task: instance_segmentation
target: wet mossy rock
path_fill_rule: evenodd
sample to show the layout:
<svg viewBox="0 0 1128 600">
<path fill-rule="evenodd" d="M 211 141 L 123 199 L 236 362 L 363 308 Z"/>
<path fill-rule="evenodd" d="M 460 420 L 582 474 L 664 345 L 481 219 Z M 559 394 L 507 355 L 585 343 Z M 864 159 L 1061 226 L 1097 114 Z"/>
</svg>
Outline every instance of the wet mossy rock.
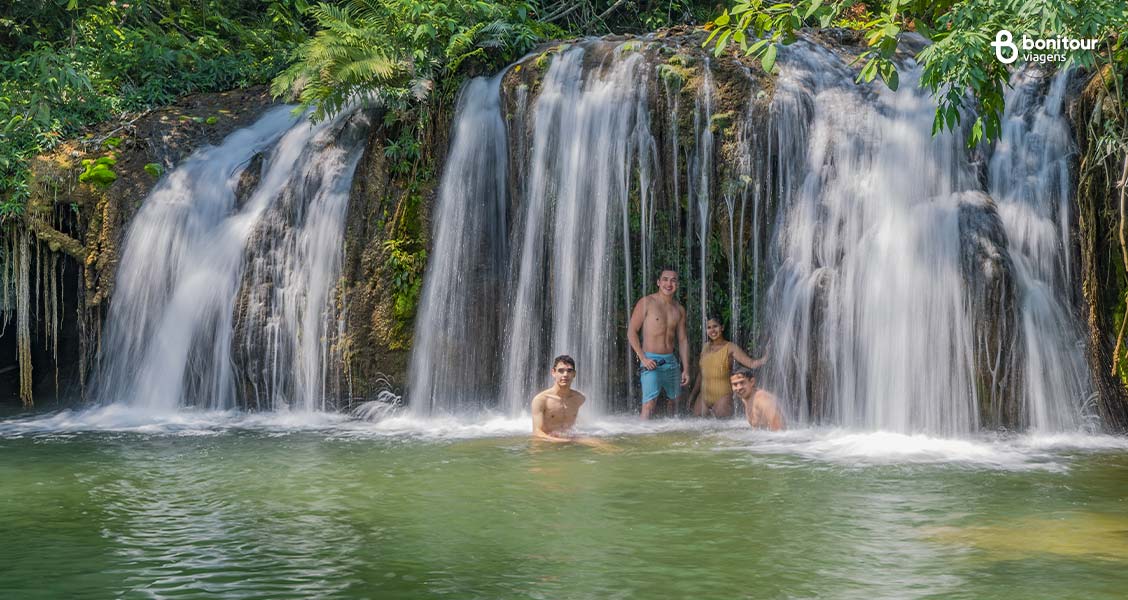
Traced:
<svg viewBox="0 0 1128 600">
<path fill-rule="evenodd" d="M 1120 218 L 1117 180 L 1125 157 L 1121 155 L 1104 156 L 1097 148 L 1097 135 L 1109 126 L 1124 131 L 1128 123 L 1104 123 L 1110 119 L 1123 119 L 1125 112 L 1117 109 L 1116 102 L 1104 80 L 1110 75 L 1108 68 L 1077 80 L 1068 111 L 1078 143 L 1080 158 L 1076 178 L 1077 232 L 1080 254 L 1081 290 L 1089 336 L 1087 347 L 1089 371 L 1096 389 L 1095 404 L 1102 421 L 1109 430 L 1128 432 L 1128 358 L 1122 349 L 1118 368 L 1113 372 L 1116 340 L 1126 314 L 1125 292 L 1128 288 L 1128 270 L 1122 257 L 1119 239 Z"/>
<path fill-rule="evenodd" d="M 228 133 L 252 123 L 271 101 L 264 86 L 229 92 L 191 95 L 166 108 L 129 116 L 122 121 L 103 124 L 79 139 L 62 144 L 50 154 L 38 157 L 31 164 L 33 188 L 25 218 L 28 227 L 41 241 L 59 249 L 86 267 L 86 286 L 91 307 L 100 306 L 111 295 L 113 273 L 118 261 L 118 249 L 127 224 L 158 179 L 152 172 L 167 172 L 199 147 L 219 143 Z"/>
</svg>

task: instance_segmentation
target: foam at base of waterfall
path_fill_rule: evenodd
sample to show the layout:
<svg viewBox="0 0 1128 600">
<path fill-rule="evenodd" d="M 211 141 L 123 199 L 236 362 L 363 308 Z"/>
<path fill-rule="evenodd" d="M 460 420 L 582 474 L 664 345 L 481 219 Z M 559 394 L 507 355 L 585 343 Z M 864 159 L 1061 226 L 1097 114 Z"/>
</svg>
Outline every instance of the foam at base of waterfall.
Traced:
<svg viewBox="0 0 1128 600">
<path fill-rule="evenodd" d="M 1128 451 L 1128 437 L 1073 433 L 1008 435 L 985 434 L 966 438 L 946 438 L 885 432 L 865 432 L 835 428 L 810 428 L 776 432 L 750 430 L 742 419 L 722 420 L 672 419 L 641 422 L 635 416 L 594 417 L 578 423 L 577 434 L 607 439 L 633 452 L 652 454 L 711 451 L 730 453 L 736 457 L 788 468 L 828 466 L 854 468 L 929 466 L 1009 471 L 1067 471 L 1072 460 L 1096 453 Z M 70 410 L 0 421 L 0 439 L 25 437 L 72 438 L 101 433 L 180 437 L 246 433 L 270 436 L 305 434 L 320 435 L 330 439 L 364 442 L 429 443 L 487 440 L 507 446 L 527 443 L 530 427 L 529 415 L 516 417 L 495 413 L 461 416 L 419 417 L 401 408 L 392 408 L 377 420 L 360 419 L 339 413 L 284 411 L 251 413 L 231 411 L 140 412 L 118 404 L 84 410 Z M 637 447 L 648 436 L 657 436 L 658 446 Z"/>
<path fill-rule="evenodd" d="M 802 429 L 778 433 L 744 430 L 729 436 L 742 444 L 734 449 L 760 454 L 796 455 L 816 461 L 854 467 L 893 465 L 945 465 L 1004 470 L 1036 470 L 1061 471 L 1066 468 L 1063 455 L 1077 452 L 1114 451 L 1128 450 L 1128 438 L 1104 435 L 1097 436 L 1080 433 L 1045 435 L 1031 434 L 1009 437 L 985 435 L 968 438 L 947 438 L 886 432 L 862 432 L 840 429 Z"/>
<path fill-rule="evenodd" d="M 85 410 L 64 410 L 48 414 L 0 421 L 0 438 L 24 435 L 55 434 L 72 434 L 86 432 L 104 432 L 164 435 L 206 435 L 241 429 L 268 431 L 300 431 L 332 429 L 351 420 L 346 414 L 313 411 L 309 412 L 284 410 L 254 413 L 236 411 L 174 410 L 140 410 L 136 407 L 122 404 L 110 404 Z"/>
</svg>

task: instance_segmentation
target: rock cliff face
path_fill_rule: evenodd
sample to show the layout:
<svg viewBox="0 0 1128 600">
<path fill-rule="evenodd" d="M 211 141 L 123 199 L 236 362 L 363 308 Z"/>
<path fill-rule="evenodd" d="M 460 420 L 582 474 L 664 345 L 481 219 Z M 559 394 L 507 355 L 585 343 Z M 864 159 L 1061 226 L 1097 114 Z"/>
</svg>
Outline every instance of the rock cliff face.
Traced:
<svg viewBox="0 0 1128 600">
<path fill-rule="evenodd" d="M 1077 225 L 1080 250 L 1081 291 L 1084 301 L 1084 318 L 1088 329 L 1087 362 L 1096 388 L 1095 404 L 1106 429 L 1122 432 L 1128 430 L 1128 391 L 1124 388 L 1128 377 L 1128 364 L 1124 351 L 1114 352 L 1125 319 L 1125 291 L 1128 287 L 1128 262 L 1123 251 L 1124 237 L 1124 188 L 1116 185 L 1127 158 L 1122 154 L 1102 152 L 1098 145 L 1100 134 L 1108 129 L 1124 131 L 1128 124 L 1118 120 L 1125 114 L 1122 106 L 1118 111 L 1112 90 L 1101 79 L 1108 72 L 1079 79 L 1068 111 L 1078 143 L 1080 157 L 1076 179 Z"/>
</svg>

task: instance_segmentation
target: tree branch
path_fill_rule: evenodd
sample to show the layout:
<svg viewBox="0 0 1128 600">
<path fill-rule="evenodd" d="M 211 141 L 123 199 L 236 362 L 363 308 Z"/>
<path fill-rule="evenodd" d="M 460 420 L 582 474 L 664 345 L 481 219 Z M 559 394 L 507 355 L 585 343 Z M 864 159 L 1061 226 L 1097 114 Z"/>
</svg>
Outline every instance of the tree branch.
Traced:
<svg viewBox="0 0 1128 600">
<path fill-rule="evenodd" d="M 550 23 L 559 20 L 583 6 L 586 2 L 575 2 L 568 6 L 567 4 L 562 8 L 544 19 L 543 22 Z"/>
</svg>

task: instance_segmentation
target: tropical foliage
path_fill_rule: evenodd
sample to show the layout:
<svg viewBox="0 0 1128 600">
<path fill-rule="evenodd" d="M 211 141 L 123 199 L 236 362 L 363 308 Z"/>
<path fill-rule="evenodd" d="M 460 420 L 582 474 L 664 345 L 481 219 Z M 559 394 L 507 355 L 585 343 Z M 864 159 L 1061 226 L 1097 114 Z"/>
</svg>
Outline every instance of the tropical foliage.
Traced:
<svg viewBox="0 0 1128 600">
<path fill-rule="evenodd" d="M 278 0 L 263 3 L 244 0 L 181 2 L 174 0 L 119 1 L 115 0 L 47 0 L 40 2 L 12 2 L 0 10 L 0 222 L 22 212 L 27 193 L 27 160 L 90 125 L 128 113 L 170 103 L 177 97 L 190 92 L 221 90 L 267 82 L 284 67 L 285 51 L 306 37 L 302 13 L 306 6 L 305 0 Z"/>
<path fill-rule="evenodd" d="M 1005 65 L 997 60 L 991 44 L 1000 30 L 1008 30 L 1018 39 L 1024 34 L 1036 37 L 1066 36 L 1079 39 L 1097 38 L 1102 43 L 1098 51 L 1078 50 L 1068 52 L 1069 63 L 1090 67 L 1107 60 L 1125 46 L 1124 30 L 1128 25 L 1128 4 L 1121 0 L 896 0 L 873 2 L 809 0 L 781 2 L 758 0 L 737 0 L 713 21 L 708 41 L 720 55 L 732 42 L 738 44 L 745 53 L 759 57 L 765 70 L 773 67 L 778 43 L 788 44 L 797 40 L 796 31 L 805 26 L 842 26 L 862 31 L 868 48 L 860 57 L 859 81 L 869 82 L 879 77 L 894 90 L 899 84 L 894 58 L 900 41 L 907 32 L 916 31 L 932 41 L 914 57 L 922 66 L 922 82 L 938 100 L 933 132 L 957 128 L 971 101 L 977 108 L 968 139 L 971 145 L 998 137 L 1008 73 Z"/>
<path fill-rule="evenodd" d="M 338 4 L 321 3 L 311 8 L 310 13 L 320 30 L 292 53 L 293 64 L 274 81 L 273 92 L 281 97 L 292 92 L 303 105 L 315 107 L 314 118 L 318 119 L 338 111 L 350 99 L 374 99 L 398 109 L 406 108 L 413 100 L 423 100 L 429 95 L 437 80 L 457 70 L 467 60 L 506 60 L 531 48 L 544 30 L 530 19 L 530 6 L 524 2 L 496 3 L 474 0 L 437 0 L 429 3 L 412 0 L 347 0 Z"/>
</svg>

